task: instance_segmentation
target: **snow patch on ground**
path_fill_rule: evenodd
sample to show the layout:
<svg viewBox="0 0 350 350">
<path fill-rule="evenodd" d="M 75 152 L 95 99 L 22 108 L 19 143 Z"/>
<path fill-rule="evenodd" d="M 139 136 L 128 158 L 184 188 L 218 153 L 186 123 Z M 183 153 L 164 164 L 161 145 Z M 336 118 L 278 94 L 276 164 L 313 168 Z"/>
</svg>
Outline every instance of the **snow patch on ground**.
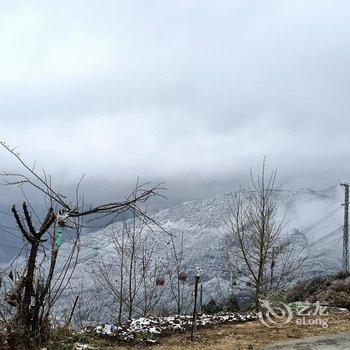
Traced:
<svg viewBox="0 0 350 350">
<path fill-rule="evenodd" d="M 129 342 L 138 339 L 141 341 L 152 343 L 155 341 L 154 337 L 158 337 L 177 332 L 183 332 L 190 329 L 192 325 L 192 317 L 188 316 L 176 315 L 177 316 L 161 317 L 154 317 L 134 319 L 120 326 L 108 324 L 100 325 L 92 329 L 90 328 L 85 329 L 84 332 L 106 337 L 110 337 L 114 340 L 126 341 Z M 229 313 L 227 314 L 208 315 L 204 314 L 198 316 L 196 323 L 197 327 L 208 327 L 216 325 L 232 323 L 241 323 L 256 320 L 256 314 L 249 314 Z"/>
</svg>

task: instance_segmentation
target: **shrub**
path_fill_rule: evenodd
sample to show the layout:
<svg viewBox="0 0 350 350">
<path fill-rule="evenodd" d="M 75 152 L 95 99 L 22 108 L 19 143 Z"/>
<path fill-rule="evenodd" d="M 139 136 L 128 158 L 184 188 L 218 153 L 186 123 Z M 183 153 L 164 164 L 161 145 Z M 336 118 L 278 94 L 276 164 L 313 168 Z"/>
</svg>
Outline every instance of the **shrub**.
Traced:
<svg viewBox="0 0 350 350">
<path fill-rule="evenodd" d="M 319 293 L 328 289 L 332 282 L 331 278 L 319 277 L 315 277 L 315 278 L 297 285 L 290 290 L 286 297 L 287 302 L 293 302 L 306 300 L 316 293 Z"/>
<path fill-rule="evenodd" d="M 276 305 L 280 303 L 285 301 L 285 296 L 283 292 L 281 291 L 275 291 L 267 294 L 266 297 L 272 305 Z"/>
<path fill-rule="evenodd" d="M 345 292 L 350 294 L 350 282 L 349 282 L 345 280 L 336 280 L 331 284 L 330 289 L 341 292 Z"/>
<path fill-rule="evenodd" d="M 341 271 L 335 275 L 334 278 L 337 279 L 345 279 L 350 276 L 350 273 L 349 272 Z"/>
<path fill-rule="evenodd" d="M 227 306 L 227 311 L 231 312 L 236 311 L 239 309 L 238 301 L 235 295 L 233 294 L 231 294 L 228 298 L 226 306 Z"/>
<path fill-rule="evenodd" d="M 315 294 L 312 299 L 314 299 L 311 301 L 323 301 L 327 302 L 330 306 L 334 307 L 350 309 L 350 295 L 348 292 L 332 290 L 326 290 L 328 291 L 323 291 L 318 294 Z"/>
<path fill-rule="evenodd" d="M 203 305 L 202 310 L 204 313 L 209 314 L 213 314 L 217 313 L 221 311 L 223 311 L 223 309 L 222 305 L 218 304 L 214 299 L 211 299 L 208 303 Z"/>
<path fill-rule="evenodd" d="M 287 301 L 292 302 L 309 300 L 311 302 L 321 301 L 326 302 L 333 307 L 345 308 L 350 309 L 350 283 L 348 274 L 340 273 L 335 276 L 337 277 L 327 278 L 322 278 L 320 277 L 314 278 L 308 281 L 295 286 L 287 295 Z"/>
</svg>

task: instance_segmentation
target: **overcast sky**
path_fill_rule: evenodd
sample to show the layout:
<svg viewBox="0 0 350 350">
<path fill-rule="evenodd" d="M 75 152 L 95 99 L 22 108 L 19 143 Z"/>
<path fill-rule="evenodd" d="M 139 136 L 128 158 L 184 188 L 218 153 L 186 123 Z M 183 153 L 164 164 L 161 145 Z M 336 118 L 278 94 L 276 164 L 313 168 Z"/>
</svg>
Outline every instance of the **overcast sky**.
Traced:
<svg viewBox="0 0 350 350">
<path fill-rule="evenodd" d="M 266 153 L 270 167 L 279 167 L 279 180 L 284 186 L 327 187 L 349 179 L 349 141 L 350 27 L 349 22 L 350 2 L 337 0 L 243 1 L 228 0 L 90 1 L 13 1 L 0 1 L 0 138 L 17 147 L 29 162 L 36 160 L 63 186 L 76 182 L 82 173 L 87 173 L 87 191 L 96 197 L 128 189 L 138 176 L 146 180 L 163 180 L 167 182 L 169 203 L 212 196 L 235 188 L 247 178 L 250 165 L 257 166 Z M 8 156 L 0 152 L 1 167 L 12 169 Z"/>
</svg>

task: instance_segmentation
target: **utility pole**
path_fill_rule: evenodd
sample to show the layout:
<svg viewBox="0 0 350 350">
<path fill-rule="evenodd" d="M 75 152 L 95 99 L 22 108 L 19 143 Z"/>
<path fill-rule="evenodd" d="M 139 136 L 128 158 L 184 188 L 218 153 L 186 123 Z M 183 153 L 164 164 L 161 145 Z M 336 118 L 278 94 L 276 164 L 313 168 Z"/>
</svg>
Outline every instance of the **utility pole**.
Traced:
<svg viewBox="0 0 350 350">
<path fill-rule="evenodd" d="M 340 184 L 344 189 L 345 193 L 344 212 L 343 244 L 342 268 L 343 273 L 349 273 L 349 252 L 348 248 L 349 242 L 349 184 L 345 183 Z"/>
</svg>

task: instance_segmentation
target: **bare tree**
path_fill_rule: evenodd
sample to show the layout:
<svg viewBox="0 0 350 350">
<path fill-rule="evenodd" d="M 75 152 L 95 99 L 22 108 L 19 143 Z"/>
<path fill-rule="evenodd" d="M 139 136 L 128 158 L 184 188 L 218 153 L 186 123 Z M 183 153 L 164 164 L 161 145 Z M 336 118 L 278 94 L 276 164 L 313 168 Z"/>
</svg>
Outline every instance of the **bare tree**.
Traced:
<svg viewBox="0 0 350 350">
<path fill-rule="evenodd" d="M 80 180 L 72 200 L 60 193 L 53 187 L 51 179 L 45 172 L 41 175 L 35 170 L 35 166 L 29 166 L 16 151 L 3 142 L 0 143 L 22 166 L 23 172 L 2 172 L 3 184 L 7 186 L 20 186 L 25 196 L 24 187 L 29 186 L 39 192 L 43 197 L 43 201 L 48 204 L 46 216 L 41 220 L 35 211 L 27 197 L 22 206 L 22 215 L 13 205 L 12 213 L 19 231 L 29 251 L 21 276 L 13 285 L 12 290 L 6 296 L 7 303 L 14 309 L 10 332 L 13 339 L 14 347 L 29 348 L 31 343 L 38 344 L 46 340 L 49 333 L 49 317 L 52 307 L 68 284 L 77 261 L 79 236 L 84 225 L 83 219 L 90 217 L 96 218 L 109 217 L 111 222 L 122 213 L 129 211 L 143 222 L 146 216 L 140 206 L 150 198 L 157 195 L 162 188 L 158 185 L 151 187 L 137 184 L 129 197 L 122 201 L 114 201 L 95 206 L 86 207 L 84 203 L 84 197 L 80 195 Z M 63 230 L 68 228 L 74 231 L 76 238 L 62 270 L 55 279 L 55 271 Z M 39 255 L 49 256 L 50 263 L 47 274 L 41 267 L 43 261 L 38 261 Z M 39 223 L 35 225 L 33 215 L 38 219 Z M 146 219 L 153 222 L 151 218 Z"/>
<path fill-rule="evenodd" d="M 169 252 L 166 253 L 168 264 L 168 273 L 170 284 L 170 292 L 173 298 L 176 302 L 176 313 L 179 315 L 188 310 L 189 306 L 190 306 L 189 295 L 192 291 L 186 287 L 186 283 L 188 275 L 186 271 L 185 256 L 184 237 L 184 232 L 182 231 L 178 236 L 174 235 L 175 234 L 170 235 L 170 245 Z"/>
<path fill-rule="evenodd" d="M 157 262 L 154 257 L 155 256 L 156 242 L 155 240 L 156 236 L 152 237 L 145 235 L 141 245 L 140 267 L 141 277 L 141 295 L 138 304 L 138 308 L 142 316 L 145 317 L 155 314 L 160 305 L 161 299 L 165 290 L 163 286 L 163 280 L 164 266 L 161 261 Z"/>
<path fill-rule="evenodd" d="M 241 190 L 229 196 L 229 216 L 226 221 L 227 229 L 226 239 L 228 243 L 231 259 L 235 275 L 244 279 L 247 286 L 252 289 L 254 296 L 254 310 L 259 311 L 259 299 L 274 288 L 278 288 L 294 270 L 301 266 L 306 256 L 304 255 L 296 256 L 293 252 L 291 239 L 283 233 L 284 223 L 284 216 L 279 219 L 276 197 L 275 184 L 276 170 L 266 176 L 265 163 L 264 159 L 261 175 L 255 177 L 251 170 L 251 185 L 248 191 Z"/>
<path fill-rule="evenodd" d="M 110 254 L 106 257 L 102 257 L 96 264 L 92 277 L 98 285 L 101 285 L 117 304 L 118 312 L 118 321 L 120 324 L 124 318 L 131 319 L 134 315 L 148 316 L 154 312 L 156 307 L 160 300 L 162 293 L 157 287 L 156 282 L 157 274 L 161 272 L 161 267 L 154 262 L 154 252 L 156 244 L 154 232 L 151 238 L 145 230 L 147 224 L 147 220 L 141 221 L 135 218 L 124 221 L 119 229 L 115 227 L 112 228 L 111 239 L 113 243 Z"/>
</svg>

